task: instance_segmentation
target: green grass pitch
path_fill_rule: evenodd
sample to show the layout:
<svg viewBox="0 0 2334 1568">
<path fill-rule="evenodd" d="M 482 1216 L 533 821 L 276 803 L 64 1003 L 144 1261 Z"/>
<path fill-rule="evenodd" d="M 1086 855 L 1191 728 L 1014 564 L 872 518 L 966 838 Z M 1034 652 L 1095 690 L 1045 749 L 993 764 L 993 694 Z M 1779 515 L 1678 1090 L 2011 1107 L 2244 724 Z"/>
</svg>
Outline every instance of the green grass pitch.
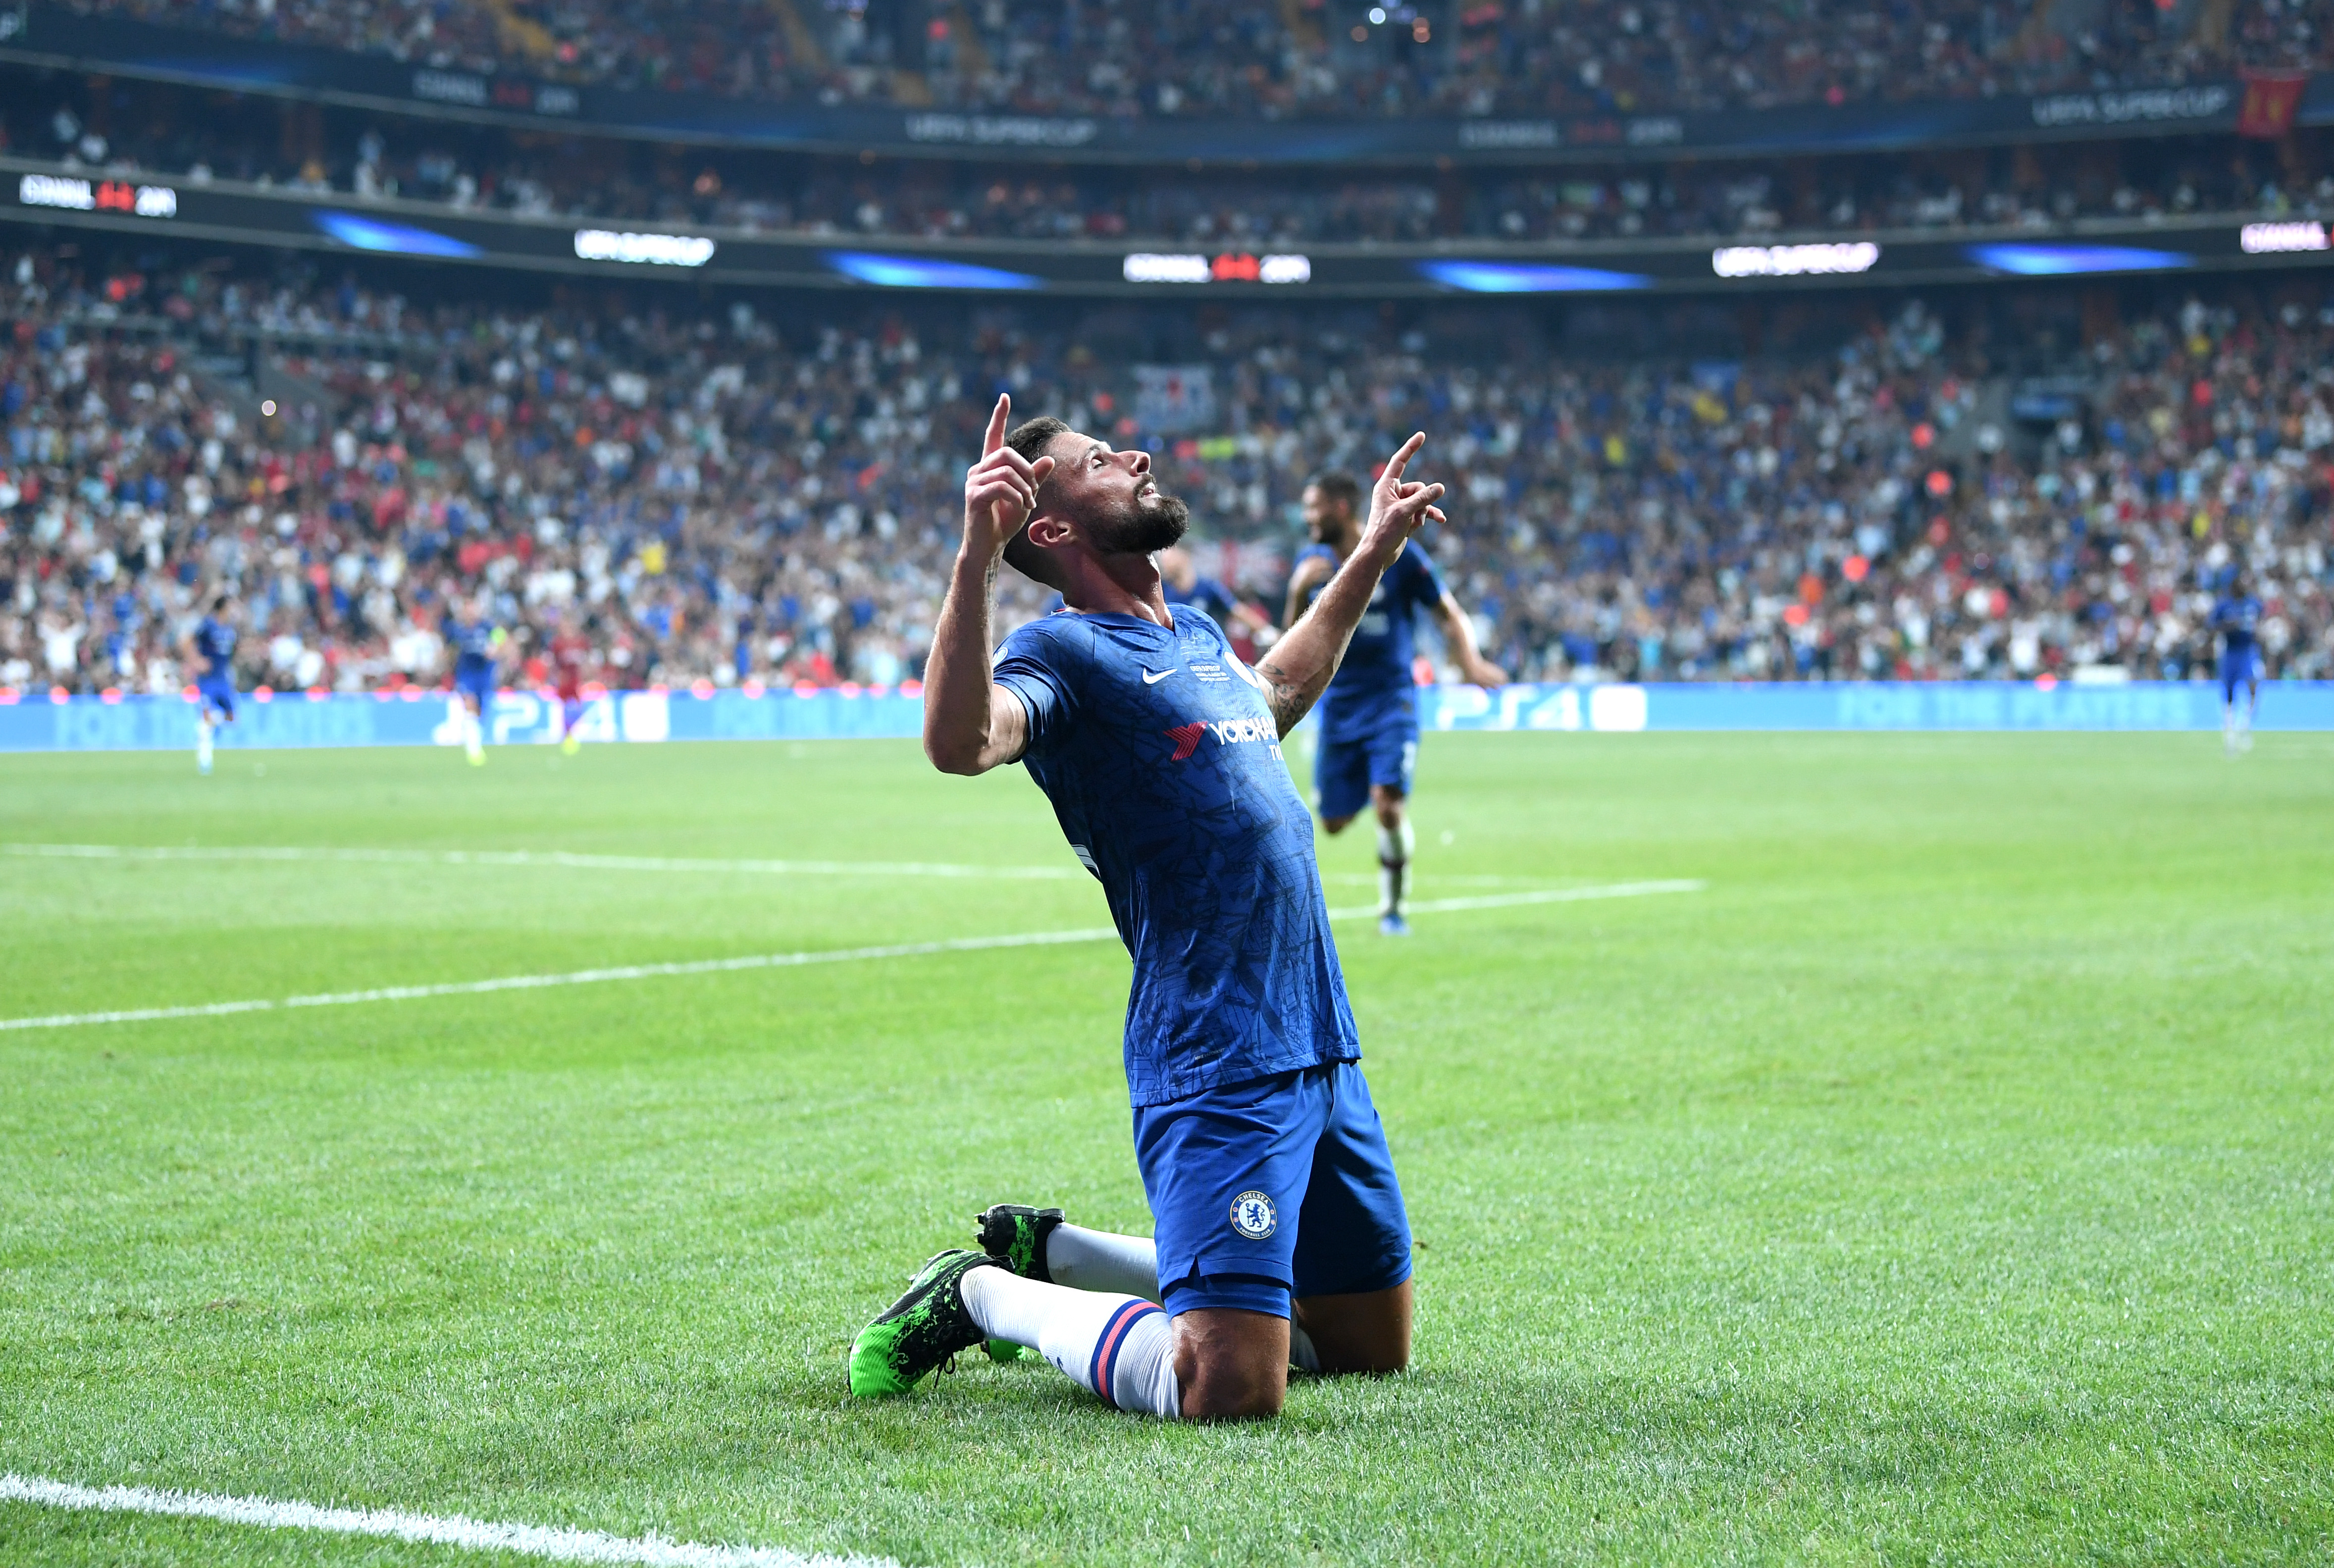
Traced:
<svg viewBox="0 0 2334 1568">
<path fill-rule="evenodd" d="M 1664 877 L 1707 878 L 1701 894 L 1424 915 L 1407 943 L 1338 927 L 1368 1060 L 1420 1238 L 1417 1365 L 1398 1379 L 1300 1384 L 1275 1425 L 1168 1426 L 1114 1416 L 1043 1366 L 969 1365 L 903 1402 L 851 1403 L 842 1363 L 852 1333 L 989 1201 L 1058 1202 L 1085 1224 L 1147 1231 L 1119 1069 L 1124 954 L 1095 944 L 0 1035 L 0 1471 L 950 1563 L 1287 1562 L 2327 1563 L 2334 1539 L 2334 739 L 2273 735 L 2233 764 L 2212 736 L 1433 736 L 1423 750 L 1419 898 Z M 1103 924 L 1091 882 L 386 864 L 69 860 L 0 856 L 0 1018 L 195 1002 Z M 584 850 L 652 856 L 1072 865 L 1043 799 L 1014 769 L 973 783 L 933 776 L 907 743 L 500 750 L 482 771 L 439 751 L 226 753 L 207 781 L 181 755 L 0 758 L 0 841 Z M 0 1562 L 52 1563 L 448 1563 L 478 1559 L 441 1548 L 0 1504 Z M 1333 905 L 1370 900 L 1373 846 L 1360 833 L 1322 844 Z"/>
</svg>

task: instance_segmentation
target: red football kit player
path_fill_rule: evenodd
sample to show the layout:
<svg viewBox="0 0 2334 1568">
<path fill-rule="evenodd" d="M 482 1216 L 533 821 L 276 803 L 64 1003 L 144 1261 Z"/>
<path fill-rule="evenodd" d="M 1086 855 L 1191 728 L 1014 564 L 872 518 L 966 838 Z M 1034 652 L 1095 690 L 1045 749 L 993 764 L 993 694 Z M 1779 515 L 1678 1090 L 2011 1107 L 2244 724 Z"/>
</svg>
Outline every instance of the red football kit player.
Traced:
<svg viewBox="0 0 2334 1568">
<path fill-rule="evenodd" d="M 585 705 L 582 691 L 592 653 L 590 641 L 577 629 L 566 625 L 553 640 L 549 649 L 556 693 L 562 704 L 563 747 L 572 754 L 581 744 L 574 730 Z"/>
</svg>

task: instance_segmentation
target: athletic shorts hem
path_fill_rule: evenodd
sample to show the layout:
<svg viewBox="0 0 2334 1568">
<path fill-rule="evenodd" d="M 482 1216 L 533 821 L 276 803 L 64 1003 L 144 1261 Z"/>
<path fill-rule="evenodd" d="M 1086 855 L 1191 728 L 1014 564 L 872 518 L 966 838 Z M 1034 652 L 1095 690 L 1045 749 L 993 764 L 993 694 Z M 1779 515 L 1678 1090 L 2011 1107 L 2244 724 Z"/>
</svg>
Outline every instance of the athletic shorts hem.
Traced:
<svg viewBox="0 0 2334 1568">
<path fill-rule="evenodd" d="M 1253 1312 L 1287 1319 L 1291 1316 L 1292 1290 L 1288 1283 L 1266 1276 L 1235 1273 L 1196 1274 L 1162 1289 L 1163 1305 L 1172 1317 L 1197 1310 L 1239 1310 Z"/>
<path fill-rule="evenodd" d="M 1395 1267 L 1374 1276 L 1365 1276 L 1360 1282 L 1340 1282 L 1334 1288 L 1313 1288 L 1307 1290 L 1299 1299 L 1315 1296 L 1369 1294 L 1396 1289 L 1413 1277 L 1413 1264 L 1410 1258 L 1404 1257 Z"/>
</svg>

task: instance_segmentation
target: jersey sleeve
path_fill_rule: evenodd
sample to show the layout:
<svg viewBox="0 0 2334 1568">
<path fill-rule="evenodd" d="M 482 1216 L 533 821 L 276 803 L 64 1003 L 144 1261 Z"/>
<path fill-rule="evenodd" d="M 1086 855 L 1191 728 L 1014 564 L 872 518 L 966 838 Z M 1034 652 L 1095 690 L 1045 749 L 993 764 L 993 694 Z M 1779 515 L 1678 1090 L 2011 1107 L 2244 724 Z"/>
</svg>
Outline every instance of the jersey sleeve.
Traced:
<svg viewBox="0 0 2334 1568">
<path fill-rule="evenodd" d="M 1307 590 L 1299 607 L 1300 612 L 1307 609 L 1335 576 L 1338 564 L 1333 553 L 1320 545 L 1309 545 L 1298 553 L 1291 566 L 1292 585 L 1297 573 L 1310 560 L 1320 559 L 1326 561 L 1330 570 Z"/>
<path fill-rule="evenodd" d="M 1019 700 L 1027 714 L 1027 738 L 1024 755 L 1041 755 L 1062 738 L 1075 723 L 1076 706 L 1061 639 L 1039 629 L 1046 623 L 1038 622 L 1017 630 L 998 648 L 992 678 Z"/>
<path fill-rule="evenodd" d="M 1447 590 L 1445 581 L 1433 561 L 1413 539 L 1402 557 L 1403 576 L 1399 590 L 1403 598 L 1422 607 L 1431 608 L 1438 605 Z"/>
</svg>

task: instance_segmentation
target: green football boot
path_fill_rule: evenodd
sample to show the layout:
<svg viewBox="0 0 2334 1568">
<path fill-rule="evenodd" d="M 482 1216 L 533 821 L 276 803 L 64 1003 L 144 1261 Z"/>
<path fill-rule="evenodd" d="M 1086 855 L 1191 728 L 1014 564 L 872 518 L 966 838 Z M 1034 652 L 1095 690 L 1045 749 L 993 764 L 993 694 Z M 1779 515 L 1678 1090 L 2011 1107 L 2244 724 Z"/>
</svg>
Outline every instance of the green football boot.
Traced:
<svg viewBox="0 0 2334 1568">
<path fill-rule="evenodd" d="M 982 1252 L 1020 1278 L 1052 1283 L 1046 1262 L 1046 1243 L 1055 1228 L 1063 1223 L 1064 1212 L 1057 1208 L 1040 1209 L 1020 1205 L 997 1205 L 977 1215 L 977 1238 Z"/>
<path fill-rule="evenodd" d="M 906 1292 L 859 1333 L 853 1342 L 848 1363 L 849 1388 L 854 1397 L 879 1397 L 908 1393 L 961 1351 L 982 1344 L 985 1336 L 966 1308 L 961 1291 L 962 1279 L 974 1268 L 1002 1265 L 984 1253 L 959 1249 L 938 1253 L 918 1271 Z"/>
</svg>

